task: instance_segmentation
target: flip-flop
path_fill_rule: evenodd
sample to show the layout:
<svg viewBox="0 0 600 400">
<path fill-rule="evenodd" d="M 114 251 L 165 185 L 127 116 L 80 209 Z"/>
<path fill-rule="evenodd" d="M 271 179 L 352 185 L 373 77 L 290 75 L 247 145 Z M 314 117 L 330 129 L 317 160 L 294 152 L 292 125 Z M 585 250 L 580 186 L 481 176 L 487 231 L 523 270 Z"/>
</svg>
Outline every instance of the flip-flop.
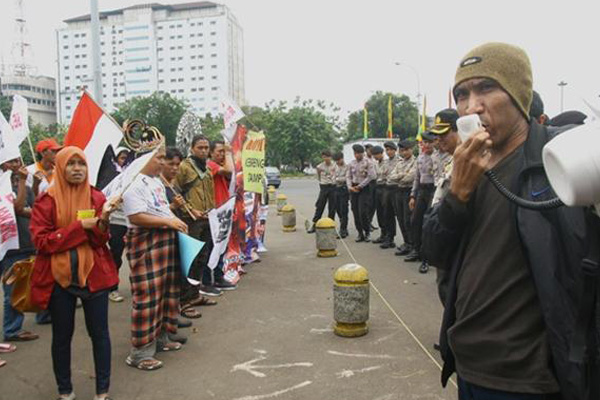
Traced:
<svg viewBox="0 0 600 400">
<path fill-rule="evenodd" d="M 190 319 L 197 319 L 203 316 L 202 315 L 202 314 L 191 306 L 187 306 L 189 307 L 184 308 L 180 311 L 180 315 L 183 317 Z"/>
<path fill-rule="evenodd" d="M 0 368 L 6 365 L 6 361 L 1 359 L 0 360 Z"/>
<path fill-rule="evenodd" d="M 6 342 L 22 342 L 31 341 L 35 340 L 39 338 L 39 335 L 36 334 L 28 331 L 23 331 L 14 336 L 9 337 L 5 337 Z"/>
<path fill-rule="evenodd" d="M 164 344 L 157 347 L 157 351 L 160 352 L 167 352 L 178 351 L 182 349 L 182 344 L 177 342 L 171 342 Z"/>
<path fill-rule="evenodd" d="M 129 355 L 126 359 L 126 364 L 134 368 L 145 371 L 151 371 L 159 369 L 163 367 L 163 362 L 152 357 L 143 359 L 138 361 L 134 361 Z"/>
<path fill-rule="evenodd" d="M 212 299 L 203 296 L 197 303 L 196 305 L 201 306 L 213 306 L 218 304 L 218 302 Z"/>
<path fill-rule="evenodd" d="M 0 353 L 9 353 L 13 352 L 17 350 L 17 348 L 15 345 L 8 343 L 0 343 Z"/>
</svg>

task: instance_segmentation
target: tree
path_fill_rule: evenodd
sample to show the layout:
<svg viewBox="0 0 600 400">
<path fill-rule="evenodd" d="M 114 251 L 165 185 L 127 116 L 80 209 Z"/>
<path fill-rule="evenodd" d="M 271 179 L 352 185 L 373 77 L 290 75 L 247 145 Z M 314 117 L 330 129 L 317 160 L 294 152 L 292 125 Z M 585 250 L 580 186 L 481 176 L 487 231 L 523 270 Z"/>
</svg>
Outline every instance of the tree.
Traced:
<svg viewBox="0 0 600 400">
<path fill-rule="evenodd" d="M 286 165 L 301 171 L 307 164 L 317 162 L 320 157 L 320 152 L 325 149 L 337 150 L 341 148 L 339 118 L 336 114 L 340 110 L 333 104 L 328 104 L 324 101 L 302 100 L 298 96 L 291 105 L 284 101 L 277 102 L 273 100 L 266 104 L 265 108 L 255 107 L 245 107 L 246 118 L 241 121 L 252 129 L 263 130 L 267 139 L 266 158 L 269 165 L 281 166 Z"/>
<path fill-rule="evenodd" d="M 403 95 L 399 96 L 389 93 L 385 93 L 378 91 L 370 97 L 366 104 L 368 112 L 368 123 L 369 137 L 380 138 L 385 138 L 387 133 L 388 123 L 388 101 L 390 94 L 392 95 L 393 133 L 396 138 L 404 139 L 416 136 L 418 125 L 418 112 L 416 104 L 410 100 L 409 96 Z M 357 140 L 363 137 L 363 109 L 353 112 L 349 116 L 345 134 L 345 141 Z"/>
<path fill-rule="evenodd" d="M 12 107 L 12 102 L 10 98 L 11 97 L 0 95 L 0 111 L 4 116 L 7 121 L 9 119 Z"/>
<path fill-rule="evenodd" d="M 186 101 L 172 97 L 170 94 L 162 92 L 154 92 L 151 96 L 143 97 L 136 97 L 116 105 L 116 110 L 112 115 L 119 124 L 123 124 L 126 119 L 139 119 L 148 125 L 155 126 L 165 137 L 168 145 L 175 145 L 175 141 L 178 124 L 182 116 L 189 107 Z"/>
<path fill-rule="evenodd" d="M 32 124 L 31 118 L 29 121 L 30 130 L 29 137 L 34 148 L 39 141 L 49 138 L 54 138 L 59 143 L 64 143 L 64 138 L 68 130 L 68 127 L 57 123 L 46 126 L 39 124 Z M 35 161 L 33 156 L 27 139 L 25 139 L 20 146 L 20 150 L 24 163 L 27 165 L 31 164 Z"/>
</svg>

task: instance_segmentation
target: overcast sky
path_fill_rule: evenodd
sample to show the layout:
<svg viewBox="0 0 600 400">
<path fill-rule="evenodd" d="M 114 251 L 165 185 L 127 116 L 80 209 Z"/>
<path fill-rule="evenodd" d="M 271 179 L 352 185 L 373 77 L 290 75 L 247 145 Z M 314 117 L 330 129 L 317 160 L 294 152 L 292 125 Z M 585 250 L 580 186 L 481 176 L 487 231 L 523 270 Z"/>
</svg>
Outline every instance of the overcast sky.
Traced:
<svg viewBox="0 0 600 400">
<path fill-rule="evenodd" d="M 413 99 L 417 92 L 417 77 L 411 68 L 393 65 L 397 62 L 409 63 L 419 74 L 421 92 L 427 96 L 429 115 L 448 105 L 448 89 L 452 86 L 456 66 L 464 54 L 474 46 L 489 41 L 503 41 L 521 46 L 527 51 L 532 61 L 534 73 L 534 88 L 542 94 L 549 116 L 557 114 L 560 108 L 560 91 L 556 83 L 563 80 L 569 84 L 565 89 L 565 109 L 579 109 L 589 114 L 582 97 L 600 109 L 600 49 L 598 45 L 600 5 L 598 0 L 573 0 L 557 2 L 530 0 L 454 0 L 381 0 L 359 1 L 345 0 L 226 0 L 219 2 L 228 5 L 243 26 L 245 39 L 246 96 L 250 104 L 261 105 L 271 99 L 292 99 L 296 96 L 333 101 L 347 111 L 359 109 L 372 91 L 379 90 L 408 94 Z M 25 0 L 25 10 L 35 63 L 40 73 L 56 76 L 56 53 L 55 30 L 61 27 L 63 19 L 89 13 L 89 0 Z M 0 16 L 0 48 L 5 61 L 9 63 L 14 35 L 15 0 L 2 0 Z M 99 0 L 100 10 L 109 10 L 144 3 L 136 0 Z M 155 0 L 164 4 L 180 3 L 185 1 Z"/>
</svg>

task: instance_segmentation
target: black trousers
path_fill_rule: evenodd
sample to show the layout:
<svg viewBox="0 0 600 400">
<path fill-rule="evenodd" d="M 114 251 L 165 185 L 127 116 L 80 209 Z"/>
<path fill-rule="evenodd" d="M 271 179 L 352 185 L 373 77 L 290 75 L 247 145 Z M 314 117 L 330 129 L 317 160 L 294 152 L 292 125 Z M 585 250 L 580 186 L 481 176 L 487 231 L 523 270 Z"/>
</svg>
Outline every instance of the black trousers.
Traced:
<svg viewBox="0 0 600 400">
<path fill-rule="evenodd" d="M 124 239 L 127 232 L 128 228 L 125 226 L 114 224 L 110 224 L 109 229 L 110 236 L 109 241 L 109 246 L 112 258 L 115 263 L 117 267 L 117 274 L 120 269 L 122 264 L 123 257 L 123 253 L 125 246 L 125 241 Z M 118 290 L 118 285 L 111 289 L 112 290 Z"/>
<path fill-rule="evenodd" d="M 335 207 L 335 211 L 339 219 L 340 227 L 340 231 L 347 231 L 348 227 L 348 219 L 349 205 L 348 207 L 349 199 L 349 193 L 347 188 L 344 184 L 344 186 L 337 186 L 334 191 Z"/>
<path fill-rule="evenodd" d="M 383 185 L 376 185 L 374 189 L 374 204 L 373 209 L 376 213 L 377 218 L 377 222 L 380 229 L 381 237 L 387 237 L 388 233 L 386 229 L 387 225 L 385 219 L 386 214 L 385 205 L 386 187 Z"/>
<path fill-rule="evenodd" d="M 371 201 L 373 196 L 372 191 L 370 186 L 366 186 L 358 193 L 351 192 L 350 195 L 352 211 L 354 218 L 356 229 L 359 235 L 365 235 L 370 233 L 370 219 Z"/>
<path fill-rule="evenodd" d="M 69 394 L 74 391 L 71 380 L 71 343 L 74 331 L 76 303 L 77 297 L 64 289 L 60 285 L 56 284 L 50 299 L 49 308 L 52 320 L 52 339 L 51 350 L 54 372 L 60 395 Z M 87 331 L 92 341 L 96 382 L 96 394 L 102 394 L 107 393 L 110 385 L 111 363 L 111 345 L 108 326 L 108 291 L 91 298 L 82 301 Z"/>
<path fill-rule="evenodd" d="M 431 204 L 435 190 L 435 186 L 432 184 L 421 184 L 418 189 L 415 208 L 413 215 L 412 223 L 414 247 L 417 252 L 421 255 L 422 231 L 424 216 Z"/>
<path fill-rule="evenodd" d="M 396 235 L 396 223 L 395 202 L 398 189 L 396 186 L 385 186 L 383 196 L 383 225 L 380 225 L 382 230 L 385 231 L 385 235 L 388 241 L 393 241 Z"/>
<path fill-rule="evenodd" d="M 321 218 L 324 211 L 326 205 L 328 204 L 328 216 L 331 220 L 335 218 L 335 193 L 336 189 L 335 185 L 320 185 L 319 195 L 315 204 L 316 210 L 313 219 L 313 223 L 316 223 Z"/>
<path fill-rule="evenodd" d="M 395 193 L 394 198 L 394 212 L 405 244 L 412 246 L 413 243 L 412 238 L 412 226 L 411 221 L 412 217 L 412 213 L 409 207 L 411 188 L 398 188 Z"/>
<path fill-rule="evenodd" d="M 371 192 L 371 200 L 369 214 L 369 225 L 372 225 L 372 222 L 375 215 L 376 209 L 376 181 L 374 180 L 369 183 L 369 188 Z"/>
</svg>

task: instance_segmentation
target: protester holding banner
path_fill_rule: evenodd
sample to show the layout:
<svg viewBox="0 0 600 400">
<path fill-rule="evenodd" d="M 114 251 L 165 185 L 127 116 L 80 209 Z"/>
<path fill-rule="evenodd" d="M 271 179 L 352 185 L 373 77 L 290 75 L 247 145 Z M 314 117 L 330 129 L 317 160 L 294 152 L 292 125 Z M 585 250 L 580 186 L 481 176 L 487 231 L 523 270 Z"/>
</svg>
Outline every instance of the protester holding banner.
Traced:
<svg viewBox="0 0 600 400">
<path fill-rule="evenodd" d="M 203 295 L 216 297 L 223 294 L 215 285 L 209 285 L 212 279 L 210 271 L 207 267 L 208 258 L 212 249 L 212 241 L 207 214 L 214 207 L 215 203 L 213 175 L 207 164 L 210 147 L 210 141 L 203 135 L 197 135 L 192 139 L 191 152 L 190 156 L 181 163 L 176 179 L 177 186 L 182 189 L 182 193 L 187 203 L 192 207 L 197 219 L 194 221 L 187 216 L 183 219 L 188 223 L 190 230 L 190 236 L 207 244 L 200 253 L 191 269 L 189 277 L 201 283 L 196 288 L 187 281 L 182 288 L 181 301 L 186 302 L 195 296 L 198 291 Z"/>
<path fill-rule="evenodd" d="M 29 228 L 32 207 L 34 202 L 34 197 L 32 189 L 26 186 L 26 180 L 29 173 L 22 163 L 20 157 L 6 162 L 0 166 L 2 170 L 10 174 L 12 193 L 15 198 L 13 205 L 16 218 L 16 226 L 18 233 L 18 248 L 7 251 L 2 259 L 0 256 L 0 275 L 7 271 L 16 262 L 29 258 L 35 254 L 35 249 L 32 243 Z M 24 315 L 13 308 L 11 303 L 12 285 L 3 283 L 4 297 L 4 307 L 3 332 L 5 341 L 28 341 L 37 339 L 38 335 L 22 329 L 24 319 Z M 1 197 L 5 193 L 0 193 Z M 2 226 L 3 231 L 6 226 Z"/>
<path fill-rule="evenodd" d="M 49 308 L 52 318 L 52 356 L 55 376 L 61 398 L 75 399 L 71 379 L 71 341 L 74 331 L 76 300 L 82 300 L 88 333 L 92 341 L 94 357 L 97 400 L 106 398 L 110 384 L 111 350 L 108 326 L 108 289 L 118 283 L 116 270 L 106 244 L 108 240 L 108 219 L 113 205 L 106 202 L 103 194 L 88 183 L 88 171 L 86 157 L 81 149 L 74 147 L 66 147 L 57 154 L 53 184 L 44 195 L 39 196 L 33 208 L 31 223 L 31 233 L 37 252 L 34 271 L 31 280 L 31 301 L 42 308 Z"/>
<path fill-rule="evenodd" d="M 34 164 L 27 167 L 30 173 L 27 184 L 33 189 L 35 196 L 46 191 L 53 180 L 55 164 L 56 154 L 62 147 L 57 143 L 55 139 L 51 138 L 42 140 L 35 147 L 37 162 Z"/>
<path fill-rule="evenodd" d="M 176 351 L 181 349 L 182 345 L 170 339 L 168 335 L 176 335 L 179 311 L 180 273 L 178 262 L 177 232 L 188 233 L 187 225 L 173 214 L 167 200 L 165 188 L 159 177 L 164 166 L 165 150 L 162 146 L 147 163 L 123 195 L 123 209 L 128 219 L 127 248 L 127 257 L 131 268 L 130 278 L 133 305 L 132 309 L 131 350 L 125 362 L 130 366 L 146 371 L 154 370 L 162 367 L 163 363 L 155 358 L 156 351 Z"/>
</svg>

